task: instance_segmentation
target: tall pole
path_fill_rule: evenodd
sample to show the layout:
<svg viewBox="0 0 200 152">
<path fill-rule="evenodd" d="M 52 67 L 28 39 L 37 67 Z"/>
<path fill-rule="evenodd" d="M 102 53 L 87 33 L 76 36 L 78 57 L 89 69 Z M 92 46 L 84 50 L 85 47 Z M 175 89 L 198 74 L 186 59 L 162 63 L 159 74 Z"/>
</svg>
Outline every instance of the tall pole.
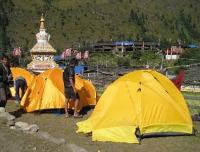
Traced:
<svg viewBox="0 0 200 152">
<path fill-rule="evenodd" d="M 89 76 L 89 57 L 87 61 L 88 69 L 88 78 Z"/>
<path fill-rule="evenodd" d="M 97 57 L 97 78 L 98 76 L 98 55 Z"/>
<path fill-rule="evenodd" d="M 172 59 L 172 46 L 171 48 L 171 61 Z"/>
<path fill-rule="evenodd" d="M 107 54 L 106 57 L 106 62 L 105 66 L 107 69 Z"/>
<path fill-rule="evenodd" d="M 168 59 L 168 48 L 167 50 L 167 61 Z"/>
<path fill-rule="evenodd" d="M 18 55 L 19 65 L 19 67 L 21 67 L 20 58 Z"/>
<path fill-rule="evenodd" d="M 63 65 L 66 66 L 65 63 L 65 59 L 64 58 L 66 57 L 63 57 Z"/>
</svg>

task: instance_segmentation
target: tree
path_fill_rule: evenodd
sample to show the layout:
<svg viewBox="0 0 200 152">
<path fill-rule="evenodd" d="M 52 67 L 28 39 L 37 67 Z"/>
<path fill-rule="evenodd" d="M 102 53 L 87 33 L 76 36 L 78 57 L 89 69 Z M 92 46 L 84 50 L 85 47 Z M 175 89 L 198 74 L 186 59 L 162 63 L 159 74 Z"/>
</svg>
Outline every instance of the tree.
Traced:
<svg viewBox="0 0 200 152">
<path fill-rule="evenodd" d="M 4 55 L 5 52 L 6 54 L 6 52 L 11 45 L 10 44 L 8 37 L 7 38 L 6 28 L 8 25 L 8 21 L 5 10 L 4 9 L 2 3 L 0 5 L 0 13 L 1 11 L 0 20 L 0 47 L 2 48 L 0 48 Z"/>
<path fill-rule="evenodd" d="M 134 51 L 132 55 L 132 59 L 136 60 L 140 60 L 141 54 L 142 56 L 141 51 Z"/>
<path fill-rule="evenodd" d="M 148 50 L 150 51 L 146 51 L 142 52 L 141 61 L 141 62 L 145 64 L 146 63 L 156 63 L 156 62 L 160 63 L 161 58 L 157 51 L 153 50 Z"/>
<path fill-rule="evenodd" d="M 119 57 L 117 63 L 119 67 L 124 66 L 125 66 L 129 67 L 130 65 L 130 59 L 127 57 L 121 57 L 120 59 Z"/>
<path fill-rule="evenodd" d="M 134 12 L 135 11 L 131 10 L 130 17 L 131 20 L 134 20 L 135 18 Z"/>
<path fill-rule="evenodd" d="M 172 42 L 170 42 L 165 39 L 160 42 L 160 47 L 162 50 L 167 49 L 168 49 L 171 44 L 170 43 Z"/>
<path fill-rule="evenodd" d="M 200 62 L 200 49 L 198 48 L 199 49 L 189 48 L 191 49 L 186 49 L 185 52 L 184 52 L 181 54 L 180 55 L 178 62 L 179 65 L 187 65 L 194 64 Z"/>
</svg>

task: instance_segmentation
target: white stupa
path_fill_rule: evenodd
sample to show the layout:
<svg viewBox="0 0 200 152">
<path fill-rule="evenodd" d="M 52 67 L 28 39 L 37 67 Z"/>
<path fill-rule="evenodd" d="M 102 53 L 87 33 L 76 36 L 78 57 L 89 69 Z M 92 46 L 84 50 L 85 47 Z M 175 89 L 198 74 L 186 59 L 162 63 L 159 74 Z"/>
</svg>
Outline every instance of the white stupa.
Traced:
<svg viewBox="0 0 200 152">
<path fill-rule="evenodd" d="M 46 30 L 44 24 L 45 26 L 45 21 L 43 13 L 40 20 L 40 29 L 39 33 L 36 34 L 37 43 L 35 45 L 30 51 L 32 58 L 32 62 L 26 66 L 29 71 L 35 72 L 39 72 L 40 73 L 53 68 L 58 67 L 58 63 L 57 65 L 54 60 L 54 56 L 56 52 L 56 50 L 49 44 L 50 34 L 49 34 L 45 32 Z"/>
</svg>

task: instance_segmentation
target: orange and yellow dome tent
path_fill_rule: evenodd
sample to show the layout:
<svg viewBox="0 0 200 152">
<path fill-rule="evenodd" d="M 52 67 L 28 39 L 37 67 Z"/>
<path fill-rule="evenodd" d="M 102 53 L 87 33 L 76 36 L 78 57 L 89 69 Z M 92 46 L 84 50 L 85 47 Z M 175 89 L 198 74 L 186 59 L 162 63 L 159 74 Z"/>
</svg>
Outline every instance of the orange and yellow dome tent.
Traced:
<svg viewBox="0 0 200 152">
<path fill-rule="evenodd" d="M 34 79 L 35 75 L 24 69 L 19 67 L 13 67 L 15 68 L 11 68 L 11 71 L 13 75 L 13 79 L 15 80 L 15 78 L 19 76 L 23 76 L 26 80 L 28 87 L 29 85 L 33 79 Z M 15 96 L 15 92 L 14 87 L 12 87 L 10 88 L 12 96 Z"/>
<path fill-rule="evenodd" d="M 118 142 L 135 143 L 139 143 L 138 137 L 144 137 L 148 135 L 170 135 L 193 134 L 193 126 L 189 110 L 185 101 L 181 93 L 173 83 L 173 82 L 163 75 L 159 73 L 154 70 L 136 70 L 138 71 L 131 72 L 121 77 L 111 84 L 110 84 L 102 95 L 97 104 L 91 116 L 87 120 L 83 121 L 77 123 L 78 128 L 77 133 L 92 133 L 92 141 L 107 141 Z"/>
<path fill-rule="evenodd" d="M 32 112 L 38 110 L 51 109 L 64 108 L 65 97 L 64 94 L 64 85 L 62 76 L 63 74 L 62 69 L 58 68 L 54 68 L 46 71 L 36 76 L 29 86 L 20 104 L 21 104 L 21 108 L 25 110 L 27 112 Z M 85 106 L 91 106 L 96 105 L 97 100 L 97 96 L 96 91 L 94 87 L 90 82 L 89 86 L 87 80 L 82 79 L 78 76 L 76 74 L 75 79 L 76 83 L 75 84 L 76 87 L 80 97 L 80 103 L 79 101 L 78 111 L 79 111 Z M 69 109 L 73 109 L 74 107 L 74 102 L 70 100 L 69 105 Z"/>
</svg>

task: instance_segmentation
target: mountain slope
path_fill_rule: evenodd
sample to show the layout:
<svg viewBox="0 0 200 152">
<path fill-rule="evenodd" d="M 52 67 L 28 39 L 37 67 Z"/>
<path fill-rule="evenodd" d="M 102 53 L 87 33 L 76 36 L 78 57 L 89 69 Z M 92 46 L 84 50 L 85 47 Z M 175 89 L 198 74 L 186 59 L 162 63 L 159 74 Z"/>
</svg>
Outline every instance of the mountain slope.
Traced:
<svg viewBox="0 0 200 152">
<path fill-rule="evenodd" d="M 175 0 L 173 1 L 155 0 L 86 0 L 82 1 L 78 0 L 69 1 L 63 0 L 44 0 L 40 1 L 26 0 L 3 0 L 3 4 L 2 4 L 8 20 L 8 25 L 6 25 L 6 35 L 10 41 L 10 46 L 7 46 L 7 50 L 11 50 L 15 47 L 20 46 L 23 52 L 27 52 L 33 47 L 36 42 L 35 34 L 39 31 L 39 21 L 42 13 L 45 13 L 46 26 L 47 32 L 51 35 L 50 44 L 58 51 L 58 55 L 64 48 L 69 47 L 78 48 L 80 45 L 81 47 L 98 42 L 123 41 L 127 40 L 144 41 L 160 41 L 162 44 L 163 41 L 174 42 L 180 41 L 182 43 L 194 43 L 199 44 L 200 36 L 200 13 L 198 10 L 200 3 L 196 0 L 191 1 L 187 0 Z"/>
</svg>

